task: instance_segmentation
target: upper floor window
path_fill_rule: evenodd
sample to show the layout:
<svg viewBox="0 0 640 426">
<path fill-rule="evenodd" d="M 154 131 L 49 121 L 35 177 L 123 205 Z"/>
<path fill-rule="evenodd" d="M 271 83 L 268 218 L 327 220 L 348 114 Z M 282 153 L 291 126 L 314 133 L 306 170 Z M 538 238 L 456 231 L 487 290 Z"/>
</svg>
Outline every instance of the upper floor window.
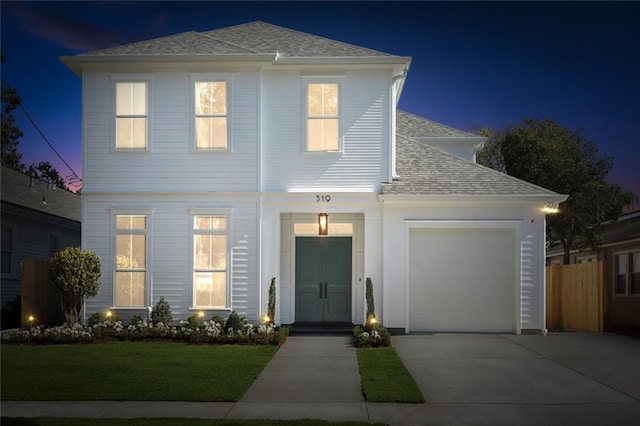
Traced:
<svg viewBox="0 0 640 426">
<path fill-rule="evenodd" d="M 193 259 L 194 307 L 221 308 L 227 307 L 228 293 L 227 289 L 228 275 L 227 240 L 228 219 L 226 215 L 194 215 L 193 220 Z"/>
<path fill-rule="evenodd" d="M 134 307 L 146 306 L 147 266 L 147 239 L 148 215 L 116 215 L 115 220 L 115 296 L 115 307 Z"/>
<path fill-rule="evenodd" d="M 334 83 L 309 83 L 307 86 L 307 151 L 339 151 L 339 85 Z"/>
<path fill-rule="evenodd" d="M 147 82 L 116 82 L 116 149 L 146 149 L 147 147 Z"/>
<path fill-rule="evenodd" d="M 640 295 L 640 251 L 634 252 L 615 254 L 614 288 L 614 293 L 617 295 Z"/>
<path fill-rule="evenodd" d="M 227 81 L 197 81 L 195 84 L 195 129 L 196 149 L 227 149 L 228 128 Z"/>
</svg>

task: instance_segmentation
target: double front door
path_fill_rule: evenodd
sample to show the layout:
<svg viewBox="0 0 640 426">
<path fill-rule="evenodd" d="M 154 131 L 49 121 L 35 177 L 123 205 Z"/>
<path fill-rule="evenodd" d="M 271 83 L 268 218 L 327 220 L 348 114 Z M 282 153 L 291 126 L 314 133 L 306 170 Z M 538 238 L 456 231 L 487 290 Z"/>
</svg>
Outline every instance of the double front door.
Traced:
<svg viewBox="0 0 640 426">
<path fill-rule="evenodd" d="M 352 239 L 348 237 L 296 237 L 296 244 L 295 284 L 296 292 L 296 322 L 351 322 L 351 290 L 352 268 Z"/>
</svg>

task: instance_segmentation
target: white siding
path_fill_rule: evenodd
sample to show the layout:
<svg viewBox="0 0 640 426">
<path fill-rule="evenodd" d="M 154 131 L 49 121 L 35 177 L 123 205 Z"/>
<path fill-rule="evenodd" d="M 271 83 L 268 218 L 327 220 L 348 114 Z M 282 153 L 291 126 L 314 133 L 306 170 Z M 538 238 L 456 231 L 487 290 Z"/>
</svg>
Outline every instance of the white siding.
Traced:
<svg viewBox="0 0 640 426">
<path fill-rule="evenodd" d="M 263 191 L 291 191 L 309 189 L 328 189 L 370 192 L 378 190 L 381 181 L 388 181 L 389 119 L 389 75 L 385 73 L 375 73 L 347 74 L 340 78 L 340 110 L 343 153 L 304 152 L 305 142 L 304 124 L 305 116 L 305 82 L 298 73 L 264 73 L 263 85 L 262 109 L 263 159 Z"/>
<path fill-rule="evenodd" d="M 151 245 L 149 254 L 152 306 L 163 295 L 170 304 L 175 320 L 184 320 L 198 311 L 190 310 L 192 306 L 190 247 L 190 208 L 232 208 L 228 243 L 231 254 L 230 269 L 232 292 L 232 308 L 249 320 L 255 322 L 259 315 L 258 249 L 259 242 L 257 212 L 258 200 L 252 196 L 243 197 L 207 196 L 166 194 L 160 195 L 132 195 L 121 194 L 112 196 L 85 195 L 85 213 L 83 227 L 83 238 L 85 247 L 96 252 L 101 259 L 103 270 L 99 295 L 86 301 L 87 316 L 98 311 L 103 312 L 113 305 L 113 269 L 110 209 L 152 209 L 149 233 Z M 146 316 L 146 312 L 122 310 L 123 317 L 129 317 L 135 313 Z M 226 316 L 228 310 L 220 314 Z"/>
<path fill-rule="evenodd" d="M 186 72 L 160 72 L 151 74 L 149 97 L 149 117 L 150 123 L 149 142 L 150 152 L 113 152 L 113 132 L 112 81 L 109 73 L 88 73 L 84 75 L 84 192 L 107 191 L 256 191 L 258 187 L 258 81 L 256 71 L 233 72 L 229 116 L 231 128 L 230 138 L 231 152 L 195 152 L 191 132 L 191 123 L 193 111 L 190 74 Z"/>
</svg>

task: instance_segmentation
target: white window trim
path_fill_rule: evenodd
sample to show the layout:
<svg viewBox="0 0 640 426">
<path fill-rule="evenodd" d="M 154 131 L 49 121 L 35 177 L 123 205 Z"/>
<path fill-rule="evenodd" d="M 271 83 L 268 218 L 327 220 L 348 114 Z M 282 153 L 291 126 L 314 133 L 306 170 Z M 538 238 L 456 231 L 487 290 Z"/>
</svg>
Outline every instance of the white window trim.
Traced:
<svg viewBox="0 0 640 426">
<path fill-rule="evenodd" d="M 143 153 L 152 152 L 152 143 L 153 139 L 152 130 L 153 115 L 151 107 L 153 104 L 153 88 L 152 84 L 153 78 L 153 74 L 143 73 L 132 73 L 128 74 L 110 74 L 111 83 L 110 92 L 111 115 L 110 138 L 111 153 Z M 147 139 L 145 148 L 116 148 L 116 83 L 125 83 L 128 82 L 147 82 L 146 108 L 147 116 Z"/>
<path fill-rule="evenodd" d="M 301 149 L 303 154 L 308 155 L 319 155 L 323 156 L 330 155 L 340 155 L 344 154 L 343 125 L 344 118 L 343 114 L 344 106 L 344 96 L 343 94 L 344 86 L 343 82 L 346 76 L 340 76 L 333 75 L 329 76 L 302 76 L 302 118 L 301 120 L 302 124 Z M 307 128 L 308 110 L 308 84 L 338 84 L 338 150 L 308 150 L 308 132 Z"/>
<path fill-rule="evenodd" d="M 189 280 L 191 292 L 190 311 L 214 311 L 227 312 L 232 310 L 232 290 L 231 286 L 232 280 L 232 253 L 231 234 L 233 219 L 233 209 L 229 208 L 188 208 L 189 234 L 189 272 L 190 278 Z M 196 306 L 195 300 L 194 263 L 194 240 L 196 234 L 194 228 L 194 216 L 225 216 L 227 220 L 227 225 L 226 234 L 227 238 L 226 257 L 226 307 L 202 306 Z"/>
<path fill-rule="evenodd" d="M 111 276 L 110 280 L 112 293 L 111 298 L 111 310 L 134 310 L 147 309 L 151 304 L 153 294 L 152 283 L 153 283 L 152 276 L 153 254 L 151 249 L 152 247 L 153 223 L 152 219 L 153 215 L 153 210 L 149 208 L 120 208 L 109 210 L 110 218 L 111 244 L 111 263 L 110 272 Z M 116 276 L 115 278 L 116 268 L 116 237 L 117 233 L 116 222 L 117 215 L 143 215 L 147 217 L 147 225 L 145 233 L 146 237 L 146 260 L 147 264 L 146 268 L 145 287 L 145 305 L 137 306 L 116 306 Z"/>
<path fill-rule="evenodd" d="M 189 134 L 191 150 L 192 153 L 205 154 L 217 153 L 218 154 L 233 153 L 233 137 L 233 74 L 229 73 L 190 73 L 190 102 L 189 106 L 190 110 L 189 114 L 190 120 Z M 226 148 L 197 148 L 195 123 L 196 119 L 195 106 L 195 82 L 226 82 L 227 98 L 227 144 Z"/>
</svg>

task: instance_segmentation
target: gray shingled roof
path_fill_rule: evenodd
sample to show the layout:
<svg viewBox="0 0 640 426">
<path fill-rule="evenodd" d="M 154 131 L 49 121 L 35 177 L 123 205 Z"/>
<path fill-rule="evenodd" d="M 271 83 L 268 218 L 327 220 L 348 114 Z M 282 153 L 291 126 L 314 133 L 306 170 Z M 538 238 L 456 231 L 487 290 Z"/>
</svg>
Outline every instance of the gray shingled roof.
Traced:
<svg viewBox="0 0 640 426">
<path fill-rule="evenodd" d="M 446 137 L 463 138 L 470 138 L 468 137 L 478 138 L 478 136 L 473 134 L 456 129 L 401 110 L 397 110 L 396 115 L 396 119 L 397 133 L 411 138 L 426 137 L 442 138 Z"/>
<path fill-rule="evenodd" d="M 559 195 L 554 192 L 485 167 L 440 151 L 414 139 L 397 134 L 396 146 L 397 150 L 396 168 L 399 176 L 399 180 L 381 185 L 381 193 L 392 195 L 469 195 L 473 196 L 504 195 L 510 196 L 519 195 Z"/>
<path fill-rule="evenodd" d="M 41 212 L 68 219 L 78 222 L 81 222 L 81 196 L 62 189 L 53 189 L 35 179 L 32 181 L 30 177 L 17 171 L 2 167 L 1 178 L 1 201 Z M 44 198 L 46 204 L 42 203 Z"/>
<path fill-rule="evenodd" d="M 193 31 L 86 53 L 79 56 L 113 55 L 218 55 L 275 54 L 279 52 L 289 57 L 369 57 L 396 56 L 289 29 L 259 21 L 203 32 L 197 32 Z"/>
</svg>

